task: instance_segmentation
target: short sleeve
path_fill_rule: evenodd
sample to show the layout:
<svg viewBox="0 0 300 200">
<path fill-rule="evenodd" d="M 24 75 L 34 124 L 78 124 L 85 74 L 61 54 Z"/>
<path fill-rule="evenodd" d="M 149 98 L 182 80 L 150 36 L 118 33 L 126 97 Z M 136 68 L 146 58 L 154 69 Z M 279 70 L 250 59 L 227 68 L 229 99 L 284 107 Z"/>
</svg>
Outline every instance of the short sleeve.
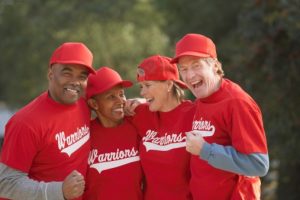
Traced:
<svg viewBox="0 0 300 200">
<path fill-rule="evenodd" d="M 249 101 L 242 99 L 235 99 L 231 104 L 231 110 L 230 114 L 231 116 L 231 128 L 232 146 L 236 148 L 239 152 L 248 154 L 253 153 L 267 153 L 267 148 L 265 132 L 264 130 L 262 116 L 261 112 L 257 105 L 253 101 Z"/>
<path fill-rule="evenodd" d="M 1 156 L 1 162 L 10 167 L 19 170 L 23 172 L 28 173 L 32 164 L 33 159 L 38 152 L 37 147 L 37 140 L 36 136 L 35 131 L 31 128 L 25 123 L 18 120 L 12 118 L 7 124 L 5 128 L 4 142 L 3 144 Z"/>
</svg>

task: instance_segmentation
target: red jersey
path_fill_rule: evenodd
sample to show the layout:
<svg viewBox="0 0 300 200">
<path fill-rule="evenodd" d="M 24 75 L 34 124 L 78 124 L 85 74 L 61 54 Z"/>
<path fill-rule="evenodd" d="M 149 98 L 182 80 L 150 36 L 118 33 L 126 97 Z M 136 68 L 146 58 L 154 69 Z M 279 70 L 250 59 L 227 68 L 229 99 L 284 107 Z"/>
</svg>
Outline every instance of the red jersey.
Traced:
<svg viewBox="0 0 300 200">
<path fill-rule="evenodd" d="M 185 150 L 186 142 L 185 132 L 191 131 L 193 115 L 193 104 L 189 101 L 185 101 L 170 112 L 151 112 L 146 104 L 139 106 L 136 110 L 136 114 L 133 121 L 135 126 L 137 127 L 142 139 L 140 146 L 140 157 L 146 180 L 145 189 L 145 200 L 187 200 L 191 198 L 188 186 L 190 178 L 189 161 L 190 163 L 190 154 Z"/>
<path fill-rule="evenodd" d="M 115 200 L 142 200 L 142 172 L 138 148 L 139 148 L 139 137 L 136 130 L 132 124 L 125 118 L 123 123 L 117 127 L 107 128 L 103 127 L 97 118 L 91 122 L 91 149 L 89 159 L 89 166 L 87 176 L 87 180 L 86 191 L 84 195 L 84 199 L 89 200 L 100 200 L 104 199 Z"/>
<path fill-rule="evenodd" d="M 29 178 L 39 181 L 43 181 L 47 182 L 54 181 L 63 181 L 72 170 L 76 170 L 84 176 L 86 175 L 88 155 L 90 148 L 90 144 L 89 140 L 90 134 L 89 126 L 90 116 L 90 112 L 83 98 L 75 103 L 70 105 L 61 104 L 56 102 L 49 97 L 47 92 L 45 92 L 15 114 L 9 121 L 6 126 L 4 144 L 3 143 L 1 162 L 10 167 L 28 174 Z"/>
<path fill-rule="evenodd" d="M 267 153 L 267 146 L 265 134 L 263 126 L 261 111 L 253 99 L 236 84 L 224 78 L 219 90 L 207 98 L 197 100 L 196 104 L 197 109 L 193 123 L 193 129 L 200 131 L 206 142 L 232 146 L 239 152 L 244 154 L 259 153 Z M 242 199 L 256 199 L 260 189 L 260 181 L 259 177 L 249 177 L 233 173 L 215 168 L 197 156 L 192 156 L 191 161 L 191 170 L 192 176 L 190 185 L 194 200 L 211 199 L 233 200 Z"/>
</svg>

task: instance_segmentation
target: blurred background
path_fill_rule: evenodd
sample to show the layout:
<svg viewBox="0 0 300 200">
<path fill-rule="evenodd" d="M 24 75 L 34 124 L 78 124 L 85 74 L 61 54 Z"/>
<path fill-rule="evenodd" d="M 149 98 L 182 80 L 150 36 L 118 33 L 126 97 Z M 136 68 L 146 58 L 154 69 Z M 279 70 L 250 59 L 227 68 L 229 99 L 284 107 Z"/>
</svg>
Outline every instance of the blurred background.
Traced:
<svg viewBox="0 0 300 200">
<path fill-rule="evenodd" d="M 0 0 L 0 138 L 3 138 L 4 126 L 11 115 L 38 95 L 47 89 L 47 80 L 46 76 L 49 59 L 52 52 L 62 43 L 68 41 L 84 42 L 94 54 L 94 65 L 97 70 L 101 66 L 109 66 L 114 68 L 126 79 L 135 80 L 136 68 L 143 59 L 154 54 L 160 54 L 172 57 L 174 53 L 175 43 L 186 33 L 200 33 L 211 37 L 217 46 L 218 58 L 222 62 L 226 77 L 241 85 L 257 102 L 262 109 L 269 150 L 271 167 L 268 175 L 262 179 L 262 200 L 293 200 L 300 199 L 300 120 L 299 115 L 300 87 L 300 0 L 227 0 L 196 0 L 192 1 L 174 0 L 74 0 L 67 1 L 55 0 L 48 1 L 38 0 Z M 127 92 L 127 98 L 138 97 L 140 88 L 136 85 Z M 192 94 L 187 94 L 192 99 Z"/>
</svg>

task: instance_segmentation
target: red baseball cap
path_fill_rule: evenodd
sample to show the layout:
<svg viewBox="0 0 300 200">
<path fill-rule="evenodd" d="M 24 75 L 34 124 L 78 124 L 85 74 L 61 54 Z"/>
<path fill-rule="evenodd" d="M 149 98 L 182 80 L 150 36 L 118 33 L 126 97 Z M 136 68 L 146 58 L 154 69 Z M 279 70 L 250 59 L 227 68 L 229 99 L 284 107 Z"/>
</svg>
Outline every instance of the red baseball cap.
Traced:
<svg viewBox="0 0 300 200">
<path fill-rule="evenodd" d="M 93 56 L 91 52 L 83 43 L 71 42 L 67 42 L 65 43 L 64 43 L 55 50 L 51 56 L 49 66 L 56 63 L 67 64 L 77 64 L 82 65 L 87 68 L 89 72 L 95 74 L 95 71 L 92 66 L 93 58 Z"/>
<path fill-rule="evenodd" d="M 171 60 L 171 63 L 177 63 L 179 58 L 182 56 L 186 56 L 186 55 L 199 57 L 204 58 L 210 57 L 215 58 L 217 58 L 216 48 L 215 45 L 211 39 L 203 35 L 199 34 L 195 34 L 189 33 L 191 34 L 187 34 L 181 39 L 176 43 L 176 53 L 175 57 Z"/>
<path fill-rule="evenodd" d="M 96 74 L 90 74 L 88 78 L 86 92 L 87 99 L 91 98 L 91 97 L 104 92 L 110 89 L 119 84 L 126 88 L 131 86 L 134 84 L 130 81 L 126 80 L 122 80 L 122 79 L 118 73 L 112 69 L 108 67 L 104 66 L 105 67 L 102 67 L 96 71 Z"/>
<path fill-rule="evenodd" d="M 175 64 L 170 63 L 171 59 L 171 58 L 163 56 L 158 55 L 154 55 L 142 61 L 139 66 L 137 70 L 137 81 L 141 82 L 142 81 L 157 81 L 168 80 L 172 80 L 178 84 L 181 88 L 185 89 L 187 88 L 186 84 L 179 79 L 179 75 L 177 67 Z"/>
</svg>

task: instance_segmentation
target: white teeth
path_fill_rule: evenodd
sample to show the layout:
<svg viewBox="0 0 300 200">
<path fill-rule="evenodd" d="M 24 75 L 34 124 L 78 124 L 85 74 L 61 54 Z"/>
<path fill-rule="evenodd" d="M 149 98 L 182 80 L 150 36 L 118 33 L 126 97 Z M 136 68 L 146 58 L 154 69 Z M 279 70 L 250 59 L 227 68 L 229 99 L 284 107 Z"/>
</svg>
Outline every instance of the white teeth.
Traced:
<svg viewBox="0 0 300 200">
<path fill-rule="evenodd" d="M 191 82 L 192 85 L 195 85 L 201 81 L 193 81 L 195 82 Z"/>
<path fill-rule="evenodd" d="M 119 112 L 123 112 L 123 108 L 118 108 L 114 109 L 114 111 Z"/>
<path fill-rule="evenodd" d="M 67 88 L 65 89 L 70 92 L 77 93 L 78 91 L 73 89 Z"/>
<path fill-rule="evenodd" d="M 194 89 L 195 88 L 196 88 L 202 85 L 202 81 L 195 81 L 190 83 Z"/>
</svg>

